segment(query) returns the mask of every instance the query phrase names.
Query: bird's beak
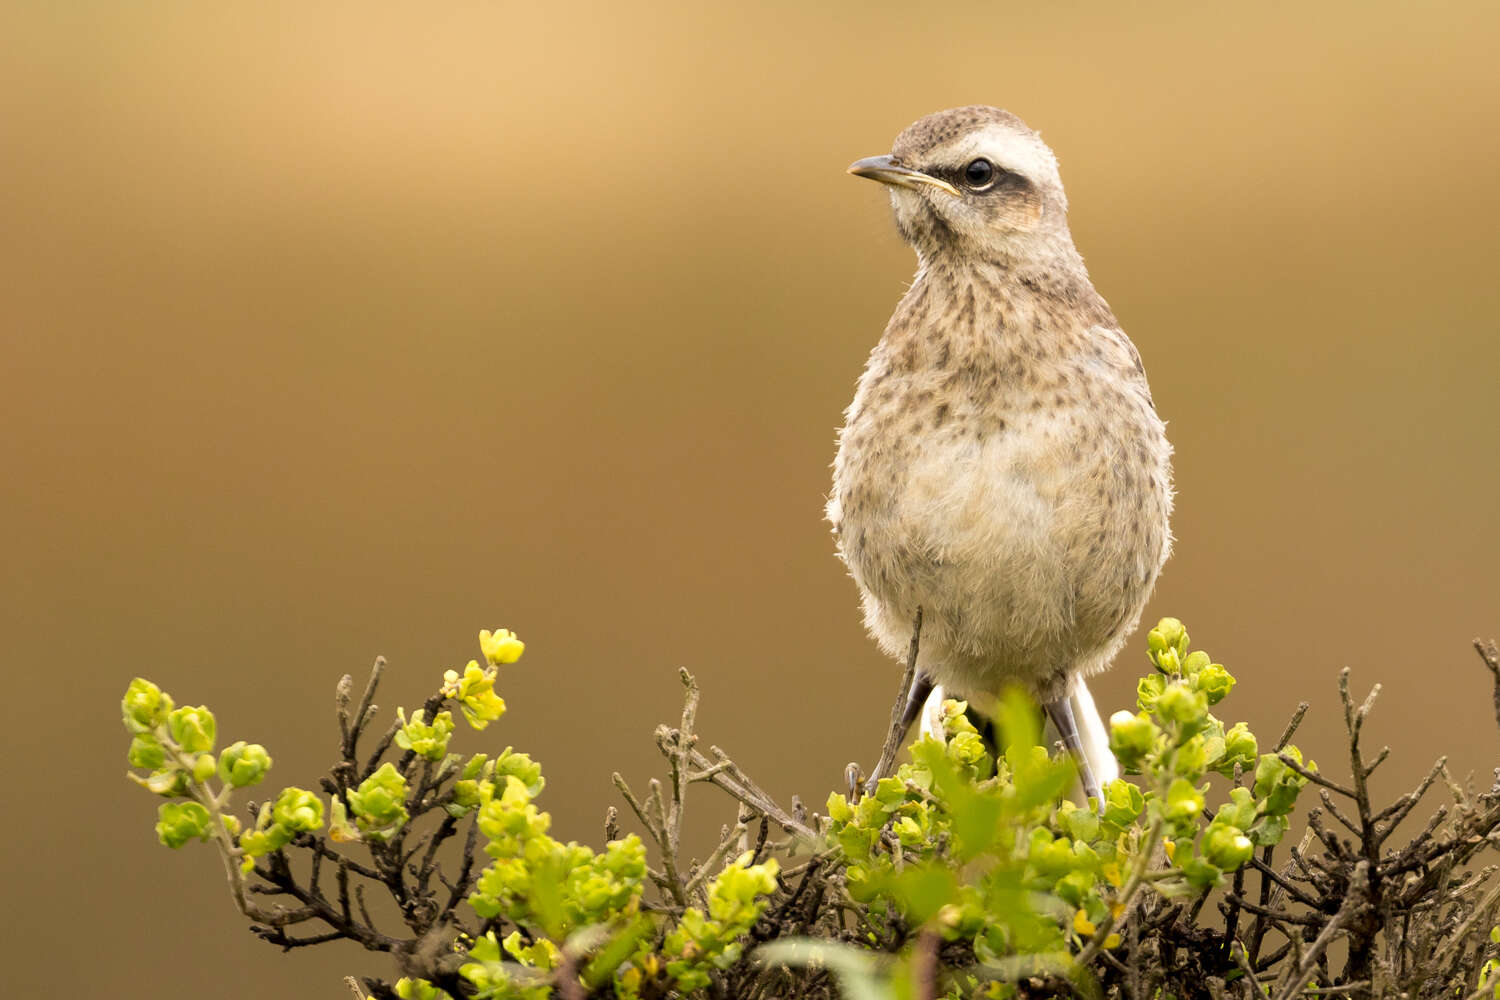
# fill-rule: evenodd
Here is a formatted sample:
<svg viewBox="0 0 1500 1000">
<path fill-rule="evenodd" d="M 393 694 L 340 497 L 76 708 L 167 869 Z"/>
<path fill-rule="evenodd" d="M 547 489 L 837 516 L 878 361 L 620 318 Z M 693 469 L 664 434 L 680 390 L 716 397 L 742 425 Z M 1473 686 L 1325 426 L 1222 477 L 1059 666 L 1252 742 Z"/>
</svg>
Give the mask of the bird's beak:
<svg viewBox="0 0 1500 1000">
<path fill-rule="evenodd" d="M 935 188 L 954 196 L 960 196 L 959 190 L 949 183 L 933 176 L 896 164 L 890 155 L 863 158 L 850 165 L 848 173 L 878 181 L 885 184 L 920 190 L 923 186 Z"/>
</svg>

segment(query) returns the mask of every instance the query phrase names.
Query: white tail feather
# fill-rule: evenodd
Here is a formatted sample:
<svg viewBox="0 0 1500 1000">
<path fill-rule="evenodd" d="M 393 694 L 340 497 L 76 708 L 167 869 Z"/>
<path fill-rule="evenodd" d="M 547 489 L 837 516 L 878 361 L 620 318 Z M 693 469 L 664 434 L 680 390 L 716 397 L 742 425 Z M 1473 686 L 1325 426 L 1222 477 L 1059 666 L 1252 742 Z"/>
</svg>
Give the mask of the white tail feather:
<svg viewBox="0 0 1500 1000">
<path fill-rule="evenodd" d="M 1069 696 L 1079 731 L 1085 758 L 1101 786 L 1120 778 L 1118 764 L 1109 746 L 1109 732 L 1082 676 L 1074 676 Z M 943 739 L 941 723 L 942 705 L 947 696 L 941 684 L 934 686 L 918 717 L 921 735 Z"/>
<path fill-rule="evenodd" d="M 1085 758 L 1101 787 L 1120 777 L 1118 764 L 1109 746 L 1109 733 L 1082 676 L 1075 676 L 1069 697 L 1077 724 Z"/>
</svg>

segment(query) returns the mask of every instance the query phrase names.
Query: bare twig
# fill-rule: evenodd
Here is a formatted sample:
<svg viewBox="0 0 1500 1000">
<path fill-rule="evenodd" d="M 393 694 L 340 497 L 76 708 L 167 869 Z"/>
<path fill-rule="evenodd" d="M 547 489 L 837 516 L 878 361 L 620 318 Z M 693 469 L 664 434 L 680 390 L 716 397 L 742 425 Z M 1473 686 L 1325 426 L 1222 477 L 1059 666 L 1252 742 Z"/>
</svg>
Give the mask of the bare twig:
<svg viewBox="0 0 1500 1000">
<path fill-rule="evenodd" d="M 866 783 L 866 790 L 872 793 L 877 783 L 891 772 L 906 733 L 906 706 L 916 680 L 916 664 L 918 656 L 924 609 L 917 607 L 908 653 L 898 692 L 892 707 L 890 722 L 884 744 L 878 760 Z"/>
<path fill-rule="evenodd" d="M 1500 649 L 1493 638 L 1487 642 L 1477 638 L 1472 641 L 1475 648 L 1487 668 L 1490 672 L 1494 681 L 1493 702 L 1497 725 L 1500 725 Z"/>
<path fill-rule="evenodd" d="M 1301 702 L 1288 722 L 1274 747 L 1273 752 L 1279 752 L 1287 746 L 1300 725 L 1310 706 L 1308 702 Z"/>
<path fill-rule="evenodd" d="M 1307 952 L 1303 954 L 1294 969 L 1289 969 L 1284 986 L 1277 994 L 1278 1000 L 1292 1000 L 1312 976 L 1321 958 L 1345 924 L 1351 921 L 1368 903 L 1370 864 L 1362 859 L 1355 867 L 1354 877 L 1342 906 L 1318 935 Z"/>
<path fill-rule="evenodd" d="M 1357 800 L 1357 792 L 1327 778 L 1318 772 L 1308 768 L 1287 753 L 1283 752 L 1278 754 L 1278 758 L 1301 776 L 1316 784 L 1345 796 L 1351 800 Z"/>
</svg>

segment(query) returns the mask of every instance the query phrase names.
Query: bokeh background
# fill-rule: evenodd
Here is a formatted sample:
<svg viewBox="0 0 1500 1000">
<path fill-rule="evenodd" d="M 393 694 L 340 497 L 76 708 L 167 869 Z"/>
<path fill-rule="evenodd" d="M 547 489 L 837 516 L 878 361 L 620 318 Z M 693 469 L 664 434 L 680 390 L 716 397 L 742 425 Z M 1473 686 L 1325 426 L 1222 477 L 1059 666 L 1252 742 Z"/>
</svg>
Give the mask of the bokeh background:
<svg viewBox="0 0 1500 1000">
<path fill-rule="evenodd" d="M 337 947 L 280 956 L 245 933 L 206 846 L 170 853 L 153 843 L 154 799 L 127 783 L 117 698 L 137 673 L 218 711 L 222 736 L 266 742 L 280 782 L 308 784 L 333 759 L 332 687 L 383 652 L 392 662 L 382 706 L 412 705 L 475 650 L 479 627 L 517 628 L 530 650 L 500 685 L 512 711 L 468 748 L 519 746 L 544 761 L 558 835 L 599 843 L 615 768 L 639 784 L 658 771 L 650 730 L 679 710 L 678 665 L 695 670 L 704 690 L 700 727 L 778 795 L 820 803 L 850 760 L 873 759 L 898 673 L 867 640 L 820 514 L 841 408 L 912 268 L 878 187 L 843 174 L 920 114 L 965 102 L 1002 104 L 1041 129 L 1061 158 L 1078 246 L 1143 356 L 1177 451 L 1177 550 L 1146 615 L 1174 614 L 1244 682 L 1225 711 L 1273 739 L 1299 698 L 1314 704 L 1298 742 L 1340 774 L 1336 670 L 1386 688 L 1370 739 L 1396 748 L 1381 788 L 1412 781 L 1442 752 L 1460 773 L 1500 764 L 1488 682 L 1468 640 L 1498 632 L 1500 138 L 1499 5 L 1465 2 L 861 5 L 259 3 L 21 3 L 0 7 L 0 429 L 6 793 L 0 942 L 11 995 L 159 996 L 163 977 L 223 995 L 341 996 L 344 972 L 385 972 L 384 959 Z M 1140 637 L 1099 687 L 1107 711 L 1131 701 Z M 732 817 L 729 804 L 706 788 L 690 804 L 700 838 Z"/>
</svg>

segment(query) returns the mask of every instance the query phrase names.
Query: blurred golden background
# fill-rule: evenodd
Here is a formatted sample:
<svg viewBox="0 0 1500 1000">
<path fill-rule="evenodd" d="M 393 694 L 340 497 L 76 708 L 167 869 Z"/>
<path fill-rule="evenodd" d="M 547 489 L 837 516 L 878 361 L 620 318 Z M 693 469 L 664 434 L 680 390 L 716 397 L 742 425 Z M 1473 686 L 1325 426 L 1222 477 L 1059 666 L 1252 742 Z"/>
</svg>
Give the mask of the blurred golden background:
<svg viewBox="0 0 1500 1000">
<path fill-rule="evenodd" d="M 917 116 L 959 103 L 997 103 L 1040 129 L 1061 157 L 1078 245 L 1145 361 L 1177 451 L 1177 549 L 1147 615 L 1175 614 L 1244 684 L 1223 710 L 1273 739 L 1300 697 L 1315 706 L 1297 742 L 1340 775 L 1335 671 L 1386 687 L 1369 740 L 1396 748 L 1381 787 L 1392 793 L 1446 752 L 1460 773 L 1500 764 L 1488 680 L 1467 641 L 1499 632 L 1500 326 L 1500 77 L 1494 69 L 1500 7 L 1490 2 L 1263 4 L 803 5 L 22 3 L 0 8 L 0 208 L 5 347 L 0 372 L 5 668 L 11 704 L 0 738 L 9 778 L 3 846 L 8 994 L 152 997 L 163 977 L 220 995 L 342 996 L 339 974 L 388 972 L 384 958 L 333 947 L 281 956 L 245 933 L 207 846 L 170 853 L 153 842 L 155 799 L 127 783 L 117 699 L 137 673 L 218 712 L 221 737 L 267 743 L 280 784 L 310 784 L 334 756 L 333 684 L 383 652 L 392 661 L 382 706 L 411 705 L 472 654 L 479 627 L 517 628 L 530 650 L 500 683 L 511 714 L 461 747 L 526 749 L 545 763 L 557 835 L 599 844 L 615 768 L 638 784 L 659 771 L 650 731 L 679 708 L 678 665 L 695 670 L 705 691 L 700 728 L 779 796 L 821 803 L 849 760 L 873 761 L 898 673 L 868 641 L 821 515 L 836 430 L 858 373 L 913 268 L 878 187 L 843 174 Z M 1144 661 L 1137 639 L 1097 690 L 1106 712 L 1128 703 Z M 707 788 L 689 803 L 702 832 L 733 818 L 729 803 Z"/>
</svg>

